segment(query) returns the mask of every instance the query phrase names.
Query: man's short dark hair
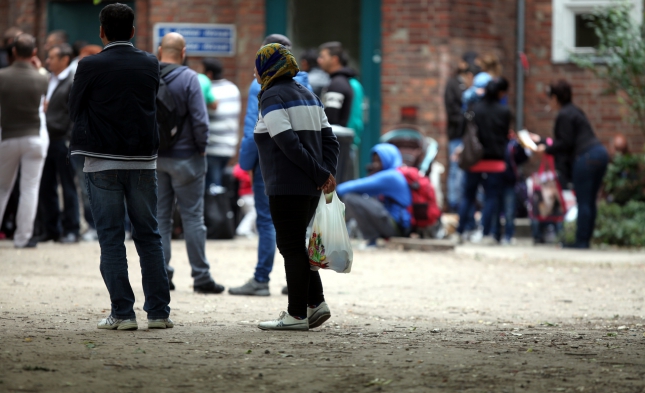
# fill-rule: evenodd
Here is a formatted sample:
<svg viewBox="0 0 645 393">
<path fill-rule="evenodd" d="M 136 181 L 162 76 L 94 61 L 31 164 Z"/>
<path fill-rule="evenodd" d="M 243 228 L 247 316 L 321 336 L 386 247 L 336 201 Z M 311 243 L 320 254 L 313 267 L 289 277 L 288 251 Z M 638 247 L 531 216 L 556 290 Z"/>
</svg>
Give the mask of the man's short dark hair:
<svg viewBox="0 0 645 393">
<path fill-rule="evenodd" d="M 14 47 L 16 51 L 16 56 L 23 58 L 31 58 L 31 57 L 36 46 L 36 42 L 34 37 L 29 34 L 23 33 L 18 35 L 15 39 L 14 43 Z"/>
<path fill-rule="evenodd" d="M 72 47 L 68 44 L 67 43 L 63 43 L 55 46 L 51 49 L 58 49 L 59 53 L 58 54 L 59 58 L 68 57 L 68 63 L 67 61 L 68 66 L 71 62 L 73 57 L 73 51 Z"/>
<path fill-rule="evenodd" d="M 79 56 L 81 51 L 84 47 L 88 45 L 88 42 L 84 40 L 78 40 L 73 43 L 72 48 L 73 52 L 73 56 L 74 58 Z"/>
<path fill-rule="evenodd" d="M 68 41 L 68 34 L 63 30 L 54 30 L 49 33 L 48 36 L 53 36 L 57 37 L 58 41 L 61 43 L 67 43 Z"/>
<path fill-rule="evenodd" d="M 318 66 L 317 60 L 318 56 L 318 51 L 314 49 L 307 49 L 307 50 L 303 52 L 301 56 L 301 60 L 306 60 L 310 67 L 313 68 L 319 67 Z"/>
<path fill-rule="evenodd" d="M 328 42 L 320 45 L 319 50 L 327 49 L 331 56 L 337 56 L 341 65 L 343 66 L 347 66 L 349 62 L 349 58 L 342 45 L 340 42 L 335 41 L 333 42 Z"/>
<path fill-rule="evenodd" d="M 119 3 L 116 3 L 105 6 L 101 11 L 99 15 L 100 23 L 103 28 L 106 38 L 110 41 L 126 41 L 130 40 L 132 31 L 134 24 L 134 11 L 127 5 Z"/>
<path fill-rule="evenodd" d="M 563 80 L 559 80 L 559 81 L 551 84 L 548 89 L 548 93 L 549 97 L 555 96 L 560 104 L 561 105 L 566 105 L 572 101 L 572 87 L 567 81 Z"/>
<path fill-rule="evenodd" d="M 214 58 L 205 58 L 201 61 L 204 67 L 204 72 L 211 72 L 213 76 L 211 76 L 213 80 L 217 80 L 222 79 L 223 69 L 222 63 L 218 59 Z"/>
</svg>

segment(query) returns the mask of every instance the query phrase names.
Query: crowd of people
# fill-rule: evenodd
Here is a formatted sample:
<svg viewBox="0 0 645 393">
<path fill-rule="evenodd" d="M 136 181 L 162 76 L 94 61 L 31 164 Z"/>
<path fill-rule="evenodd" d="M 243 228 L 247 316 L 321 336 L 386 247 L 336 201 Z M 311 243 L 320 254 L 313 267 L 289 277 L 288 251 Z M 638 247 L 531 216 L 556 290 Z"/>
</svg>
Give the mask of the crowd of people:
<svg viewBox="0 0 645 393">
<path fill-rule="evenodd" d="M 441 223 L 439 204 L 425 172 L 405 163 L 400 150 L 394 144 L 380 143 L 372 148 L 367 178 L 337 180 L 343 148 L 333 130 L 333 125 L 353 130 L 353 139 L 347 156 L 354 158 L 363 132 L 363 89 L 341 43 L 332 41 L 304 52 L 298 61 L 291 52 L 291 40 L 282 34 L 267 35 L 256 55 L 254 76 L 250 83 L 241 141 L 239 123 L 242 108 L 240 89 L 225 77 L 222 63 L 216 58 L 203 58 L 196 71 L 187 66 L 186 40 L 180 33 L 165 34 L 154 56 L 132 46 L 134 11 L 119 3 L 103 7 L 99 19 L 102 47 L 81 42 L 70 45 L 64 31 L 53 31 L 44 42 L 45 62 L 40 61 L 35 38 L 15 28 L 6 31 L 0 61 L 0 218 L 4 219 L 1 235 L 12 235 L 15 248 L 32 248 L 45 241 L 65 243 L 98 240 L 101 248 L 100 270 L 112 300 L 111 315 L 100 322 L 98 328 L 126 330 L 138 328 L 133 306 L 135 297 L 128 279 L 124 239 L 132 238 L 140 258 L 149 328 L 171 328 L 169 291 L 175 290 L 171 260 L 175 219 L 180 217 L 195 293 L 220 294 L 226 289 L 213 278 L 206 253 L 205 196 L 221 194 L 233 156 L 239 159 L 233 172 L 249 216 L 241 220 L 238 235 L 258 234 L 258 255 L 254 276 L 241 286 L 228 288 L 231 295 L 268 296 L 276 247 L 284 258 L 287 284 L 282 293 L 288 296 L 288 309 L 275 320 L 260 323 L 260 329 L 308 330 L 319 326 L 331 316 L 318 272 L 310 270 L 305 242 L 307 229 L 322 193 L 336 192 L 346 205 L 347 224 L 366 241 L 366 247 L 377 247 L 377 239 L 424 234 Z M 596 215 L 595 201 L 608 161 L 607 151 L 597 139 L 584 113 L 572 103 L 571 85 L 563 81 L 552 84 L 548 93 L 551 108 L 558 111 L 553 139 L 528 133 L 528 142 L 512 131 L 513 116 L 507 102 L 508 84 L 497 56 L 467 52 L 445 90 L 449 142 L 448 211 L 459 213 L 458 241 L 513 244 L 519 185 L 525 181 L 520 167 L 533 156 L 553 155 L 561 187 L 573 185 L 578 203 L 578 230 L 574 247 L 588 249 Z M 470 154 L 464 138 L 473 138 L 481 148 L 476 160 L 466 166 L 462 158 Z M 549 220 L 540 220 L 535 229 L 538 234 Z M 81 233 L 81 209 L 87 228 Z"/>
<path fill-rule="evenodd" d="M 65 31 L 50 32 L 45 42 L 46 62 L 40 61 L 35 38 L 12 27 L 4 36 L 0 75 L 1 140 L 0 145 L 0 215 L 3 219 L 2 236 L 12 236 L 15 248 L 33 248 L 45 240 L 71 244 L 83 240 L 98 240 L 101 248 L 101 273 L 110 294 L 112 309 L 110 316 L 99 323 L 98 328 L 127 330 L 138 328 L 133 309 L 134 296 L 127 275 L 124 240 L 130 236 L 137 247 L 141 263 L 149 328 L 170 328 L 169 291 L 173 290 L 172 239 L 174 214 L 180 216 L 195 293 L 220 294 L 226 289 L 213 278 L 205 251 L 204 196 L 221 190 L 229 163 L 241 145 L 236 176 L 246 181 L 245 201 L 254 206 L 259 242 L 258 262 L 254 276 L 245 285 L 228 290 L 233 295 L 269 295 L 268 286 L 276 245 L 285 259 L 289 310 L 277 320 L 261 324 L 260 328 L 301 330 L 319 326 L 330 316 L 318 274 L 309 271 L 308 256 L 302 240 L 321 193 L 334 191 L 339 146 L 330 124 L 362 130 L 362 90 L 341 43 L 331 42 L 303 53 L 300 67 L 290 51 L 291 41 L 283 35 L 267 36 L 256 60 L 255 79 L 251 84 L 242 141 L 237 140 L 241 106 L 239 88 L 223 77 L 224 70 L 219 59 L 204 58 L 197 72 L 187 66 L 186 41 L 178 32 L 164 35 L 155 57 L 132 46 L 134 12 L 128 6 L 117 4 L 104 7 L 99 16 L 101 47 L 79 42 L 70 45 Z M 81 234 L 80 204 L 83 208 L 87 230 Z M 59 192 L 63 197 L 63 211 L 59 211 Z"/>
<path fill-rule="evenodd" d="M 561 230 L 566 208 L 543 210 L 545 196 L 535 183 L 527 193 L 526 178 L 521 166 L 532 157 L 547 163 L 553 161 L 555 178 L 549 180 L 555 187 L 554 204 L 563 206 L 562 189 L 573 189 L 577 203 L 577 229 L 575 242 L 561 246 L 582 249 L 589 249 L 596 217 L 596 201 L 609 160 L 608 152 L 596 136 L 584 112 L 572 103 L 573 94 L 571 85 L 563 80 L 552 83 L 545 93 L 549 101 L 549 109 L 557 112 L 552 139 L 524 130 L 524 139 L 513 130 L 513 116 L 507 104 L 508 80 L 504 77 L 499 59 L 493 54 L 479 55 L 473 52 L 464 53 L 455 75 L 447 84 L 444 96 L 448 122 L 450 169 L 448 179 L 448 208 L 459 214 L 458 241 L 491 244 L 514 244 L 514 223 L 518 209 L 528 209 L 533 222 L 533 236 L 536 243 L 544 243 L 546 227 L 556 232 Z M 481 145 L 481 158 L 466 167 L 460 158 L 464 148 L 463 138 L 467 137 L 467 128 L 472 125 L 476 130 L 476 139 Z M 474 220 L 477 204 L 481 205 L 480 220 Z M 500 217 L 505 217 L 505 226 L 500 225 Z M 533 194 L 530 202 L 527 194 Z"/>
</svg>

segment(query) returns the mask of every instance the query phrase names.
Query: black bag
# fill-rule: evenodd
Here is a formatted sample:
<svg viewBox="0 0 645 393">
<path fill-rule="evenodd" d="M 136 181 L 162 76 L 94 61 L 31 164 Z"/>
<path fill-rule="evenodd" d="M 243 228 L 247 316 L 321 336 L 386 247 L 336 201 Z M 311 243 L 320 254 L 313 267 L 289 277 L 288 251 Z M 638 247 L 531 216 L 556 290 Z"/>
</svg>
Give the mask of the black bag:
<svg viewBox="0 0 645 393">
<path fill-rule="evenodd" d="M 164 77 L 174 70 L 181 66 L 176 64 L 172 64 L 164 67 L 160 74 L 159 88 L 157 93 L 156 102 L 157 109 L 156 114 L 159 136 L 159 151 L 169 150 L 178 140 L 182 130 L 183 120 L 179 116 L 177 112 L 177 107 L 174 98 L 165 81 Z"/>
<path fill-rule="evenodd" d="M 463 145 L 463 149 L 459 157 L 459 167 L 464 170 L 468 170 L 469 169 L 483 158 L 483 147 L 478 137 L 478 128 L 473 120 L 475 116 L 473 112 L 466 112 L 464 115 L 464 120 L 466 123 L 466 129 L 462 139 Z"/>
<path fill-rule="evenodd" d="M 227 192 L 212 194 L 207 192 L 204 198 L 204 219 L 207 230 L 207 239 L 233 239 L 235 235 L 235 215 L 231 206 L 230 196 Z"/>
</svg>

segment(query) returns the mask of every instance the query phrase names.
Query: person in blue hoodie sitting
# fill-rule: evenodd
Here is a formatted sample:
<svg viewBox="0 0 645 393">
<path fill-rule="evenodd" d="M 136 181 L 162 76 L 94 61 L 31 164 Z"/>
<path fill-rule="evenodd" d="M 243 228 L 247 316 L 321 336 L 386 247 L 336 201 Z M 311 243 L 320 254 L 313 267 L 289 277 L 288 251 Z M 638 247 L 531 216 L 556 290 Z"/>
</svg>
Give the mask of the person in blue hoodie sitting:
<svg viewBox="0 0 645 393">
<path fill-rule="evenodd" d="M 239 287 L 229 288 L 229 294 L 234 295 L 259 296 L 269 296 L 269 276 L 273 267 L 276 248 L 276 234 L 269 207 L 269 201 L 265 191 L 265 186 L 260 167 L 258 149 L 254 139 L 254 131 L 258 118 L 258 95 L 262 86 L 254 79 L 249 89 L 246 113 L 244 121 L 244 133 L 239 154 L 239 166 L 246 171 L 253 171 L 253 189 L 255 206 L 257 215 L 256 222 L 259 237 L 258 252 L 258 259 L 254 275 L 243 285 Z M 273 34 L 266 37 L 262 45 L 277 43 L 289 48 L 291 47 L 291 42 L 285 35 Z M 294 78 L 295 81 L 312 91 L 308 78 L 308 73 L 300 70 Z M 286 285 L 281 293 L 288 294 Z"/>
<path fill-rule="evenodd" d="M 337 193 L 345 204 L 347 220 L 354 219 L 364 237 L 368 242 L 368 246 L 374 246 L 378 238 L 389 238 L 395 236 L 406 236 L 410 233 L 411 219 L 408 209 L 412 203 L 412 198 L 410 190 L 404 175 L 397 169 L 403 165 L 401 153 L 393 144 L 381 143 L 372 148 L 372 161 L 370 165 L 370 175 L 365 178 L 345 182 L 337 186 Z"/>
</svg>

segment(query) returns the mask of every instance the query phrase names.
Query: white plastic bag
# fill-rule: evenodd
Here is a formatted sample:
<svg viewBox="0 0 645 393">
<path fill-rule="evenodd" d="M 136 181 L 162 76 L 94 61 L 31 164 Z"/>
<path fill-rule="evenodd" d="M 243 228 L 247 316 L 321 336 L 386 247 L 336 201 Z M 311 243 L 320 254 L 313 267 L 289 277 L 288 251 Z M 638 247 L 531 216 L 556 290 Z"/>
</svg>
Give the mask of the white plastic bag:
<svg viewBox="0 0 645 393">
<path fill-rule="evenodd" d="M 321 193 L 320 200 L 313 221 L 313 226 L 309 240 L 308 249 L 310 264 L 312 270 L 325 269 L 330 269 L 340 273 L 350 273 L 353 259 L 353 253 L 345 222 L 345 206 L 334 192 L 331 196 L 331 203 L 327 204 L 324 193 Z"/>
</svg>

